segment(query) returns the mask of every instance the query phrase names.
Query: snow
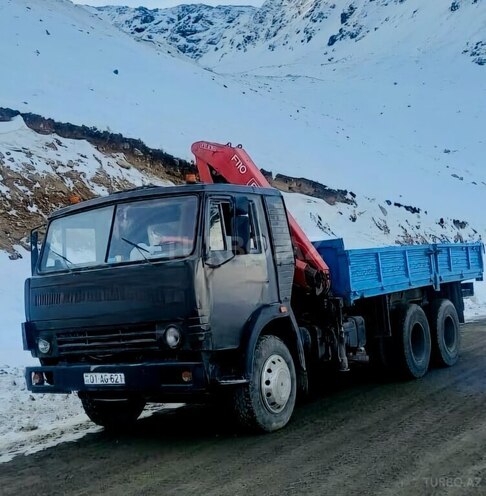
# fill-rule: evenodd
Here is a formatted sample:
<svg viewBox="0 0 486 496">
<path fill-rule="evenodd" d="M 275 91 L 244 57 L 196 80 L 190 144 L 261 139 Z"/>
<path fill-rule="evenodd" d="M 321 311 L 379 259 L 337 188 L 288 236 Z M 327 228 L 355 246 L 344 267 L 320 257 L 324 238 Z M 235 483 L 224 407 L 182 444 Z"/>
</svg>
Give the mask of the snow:
<svg viewBox="0 0 486 496">
<path fill-rule="evenodd" d="M 346 2 L 285 1 L 269 0 L 249 18 L 245 15 L 228 25 L 220 13 L 200 6 L 196 14 L 214 21 L 211 29 L 197 34 L 202 57 L 189 53 L 202 66 L 226 75 L 232 85 L 246 85 L 246 95 L 262 95 L 287 111 L 283 120 L 276 115 L 270 117 L 278 126 L 278 141 L 264 122 L 253 122 L 249 127 L 243 119 L 237 141 L 247 144 L 258 165 L 291 175 L 297 164 L 303 164 L 306 175 L 324 183 L 373 196 L 380 190 L 390 199 L 423 208 L 438 216 L 449 215 L 471 220 L 484 232 L 485 223 L 482 214 L 470 207 L 485 198 L 485 171 L 480 158 L 484 153 L 485 145 L 482 133 L 486 117 L 477 107 L 486 87 L 486 71 L 461 52 L 484 32 L 485 4 L 466 2 L 453 14 L 446 2 L 398 1 L 353 2 L 356 10 L 347 23 L 342 25 L 341 14 L 350 5 Z M 179 46 L 186 32 L 181 27 L 174 38 L 172 17 L 180 14 L 187 23 L 196 13 L 183 12 L 178 8 L 155 11 L 153 23 L 140 25 L 140 16 L 126 8 L 99 9 L 98 14 L 139 39 L 148 33 L 155 39 Z M 351 29 L 356 24 L 363 27 L 362 34 L 355 39 L 344 39 L 329 48 L 328 39 L 340 29 Z M 450 198 L 470 198 L 465 202 L 454 202 L 452 214 Z M 313 33 L 310 42 L 300 40 L 304 32 Z M 292 134 L 290 141 L 284 141 L 287 128 Z M 272 143 L 286 143 L 285 147 L 271 146 Z M 254 129 L 261 137 L 249 136 Z M 134 30 L 146 28 L 141 35 Z M 219 141 L 227 141 L 228 133 Z"/>
<path fill-rule="evenodd" d="M 59 176 L 70 189 L 72 182 L 68 173 L 74 171 L 84 179 L 84 183 L 97 195 L 107 194 L 108 190 L 97 180 L 100 174 L 107 176 L 115 181 L 122 181 L 136 185 L 155 184 L 168 184 L 148 175 L 144 175 L 134 168 L 119 167 L 118 162 L 124 160 L 120 155 L 106 156 L 85 140 L 78 140 L 62 138 L 56 135 L 50 135 L 38 134 L 26 126 L 21 116 L 16 116 L 9 122 L 0 122 L 0 157 L 8 157 L 5 163 L 7 168 L 12 171 L 24 174 L 34 170 L 36 174 L 44 175 L 49 174 Z M 24 185 L 15 183 L 15 187 L 25 195 L 32 195 L 32 191 Z M 35 212 L 36 207 L 31 205 L 31 212 Z M 5 195 L 10 193 L 4 188 Z"/>
<path fill-rule="evenodd" d="M 79 7 L 64 1 L 6 0 L 0 7 L 0 59 L 7 78 L 1 82 L 0 104 L 79 124 L 92 125 L 142 139 L 149 145 L 188 159 L 191 143 L 202 137 L 211 141 L 243 143 L 259 166 L 290 175 L 299 167 L 308 176 L 323 183 L 375 197 L 379 191 L 387 199 L 422 208 L 438 218 L 446 216 L 468 221 L 484 234 L 486 222 L 478 205 L 485 204 L 486 172 L 481 161 L 485 146 L 482 131 L 486 124 L 486 115 L 478 105 L 486 87 L 486 72 L 461 50 L 481 34 L 485 6 L 483 1 L 451 13 L 447 5 L 415 0 L 404 2 L 360 2 L 355 18 L 371 32 L 359 40 L 345 39 L 328 48 L 327 38 L 340 27 L 339 16 L 346 3 L 341 2 L 321 24 L 306 18 L 306 2 L 297 2 L 295 9 L 285 2 L 286 16 L 277 17 L 279 2 L 269 1 L 261 8 L 262 33 L 278 18 L 282 31 L 277 32 L 274 51 L 268 48 L 269 39 L 260 33 L 255 45 L 238 51 L 230 45 L 232 30 L 226 31 L 225 58 L 213 61 L 212 69 L 228 74 L 223 76 L 203 69 L 190 60 L 171 56 L 151 44 L 138 42 Z M 311 26 L 321 27 L 309 43 L 299 43 L 294 32 Z M 25 66 L 38 77 L 24 77 Z M 287 35 L 294 50 L 283 44 Z M 207 66 L 211 61 L 205 57 L 200 63 Z M 412 9 L 420 9 L 414 17 Z"/>
<path fill-rule="evenodd" d="M 19 455 L 28 455 L 65 442 L 73 442 L 90 433 L 99 432 L 103 429 L 93 424 L 84 413 L 79 398 L 74 394 L 32 394 L 26 389 L 23 368 L 13 367 L 0 367 L 0 464 L 7 462 Z M 179 408 L 183 404 L 176 403 L 172 404 L 148 404 L 140 418 L 146 418 L 157 412 L 168 409 Z"/>
<path fill-rule="evenodd" d="M 22 346 L 21 322 L 25 320 L 24 314 L 23 291 L 24 281 L 30 274 L 30 254 L 20 247 L 15 247 L 23 257 L 14 261 L 10 260 L 5 252 L 0 251 L 0 297 L 2 313 L 0 328 L 0 463 L 8 461 L 18 454 L 27 454 L 66 441 L 74 440 L 89 432 L 94 432 L 98 429 L 91 424 L 82 411 L 79 401 L 75 395 L 32 395 L 27 391 L 24 376 L 24 368 L 19 366 L 38 364 Z"/>
<path fill-rule="evenodd" d="M 343 204 L 332 206 L 322 200 L 298 194 L 284 194 L 287 207 L 311 240 L 315 241 L 325 239 L 344 238 L 346 249 L 365 248 L 370 248 L 395 244 L 396 240 L 404 236 L 404 230 L 416 237 L 427 236 L 426 242 L 454 242 L 449 230 L 450 239 L 443 239 L 444 229 L 429 222 L 426 218 L 421 220 L 420 215 L 412 215 L 403 209 L 396 207 L 391 207 L 385 204 L 381 205 L 375 199 L 358 199 L 361 208 L 357 210 L 354 206 Z M 465 299 L 465 315 L 466 321 L 478 320 L 486 318 L 486 282 L 474 281 L 475 296 Z M 356 221 L 348 220 L 351 215 L 356 215 Z M 381 209 L 386 207 L 388 211 L 386 216 Z"/>
<path fill-rule="evenodd" d="M 0 463 L 10 461 L 15 455 L 32 453 L 63 442 L 74 440 L 90 432 L 101 430 L 92 424 L 83 412 L 78 398 L 74 395 L 33 395 L 26 390 L 23 368 L 18 367 L 0 366 Z"/>
<path fill-rule="evenodd" d="M 20 247 L 16 247 L 22 256 L 21 259 L 14 261 L 9 260 L 8 255 L 0 250 L 0 297 L 2 318 L 0 324 L 0 368 L 7 365 L 36 364 L 30 353 L 23 351 L 22 341 L 21 324 L 25 319 L 23 295 L 24 291 L 24 282 L 26 278 L 30 276 L 30 254 Z"/>
<path fill-rule="evenodd" d="M 475 290 L 475 295 L 472 297 L 465 300 L 465 311 L 466 321 L 471 321 L 478 320 L 486 318 L 486 282 L 475 282 L 474 286 Z"/>
<path fill-rule="evenodd" d="M 179 5 L 173 8 L 150 10 L 144 7 L 131 8 L 126 6 L 105 6 L 88 10 L 100 18 L 106 19 L 132 35 L 136 39 L 151 44 L 158 49 L 168 53 L 199 58 L 212 49 L 221 41 L 224 35 L 224 26 L 245 24 L 249 22 L 256 10 L 253 6 L 234 6 L 223 5 L 215 6 L 191 4 L 193 5 Z"/>
</svg>

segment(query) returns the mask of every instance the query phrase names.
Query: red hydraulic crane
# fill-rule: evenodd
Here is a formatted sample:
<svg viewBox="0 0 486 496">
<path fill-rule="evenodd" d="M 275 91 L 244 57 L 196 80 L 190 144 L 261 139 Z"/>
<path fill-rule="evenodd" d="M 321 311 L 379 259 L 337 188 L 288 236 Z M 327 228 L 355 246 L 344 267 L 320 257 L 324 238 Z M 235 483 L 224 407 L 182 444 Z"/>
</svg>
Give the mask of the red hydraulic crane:
<svg viewBox="0 0 486 496">
<path fill-rule="evenodd" d="M 206 183 L 221 182 L 259 187 L 272 187 L 240 144 L 235 148 L 229 144 L 225 145 L 200 141 L 193 144 L 191 149 L 196 158 L 196 163 L 201 181 Z M 296 260 L 296 269 L 294 277 L 294 283 L 305 290 L 314 292 L 318 294 L 329 289 L 330 280 L 328 267 L 291 214 L 287 211 Z"/>
</svg>

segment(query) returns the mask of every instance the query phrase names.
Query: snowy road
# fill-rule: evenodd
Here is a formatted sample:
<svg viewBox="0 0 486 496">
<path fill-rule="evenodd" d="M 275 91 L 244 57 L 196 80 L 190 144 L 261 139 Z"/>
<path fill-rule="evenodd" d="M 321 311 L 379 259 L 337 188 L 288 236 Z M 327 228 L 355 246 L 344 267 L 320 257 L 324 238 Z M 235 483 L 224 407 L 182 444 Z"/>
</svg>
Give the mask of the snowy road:
<svg viewBox="0 0 486 496">
<path fill-rule="evenodd" d="M 0 466 L 1 495 L 140 495 L 163 494 L 249 495 L 330 494 L 337 495 L 486 494 L 486 418 L 483 413 L 486 406 L 486 321 L 464 325 L 462 357 L 458 365 L 450 369 L 432 370 L 423 380 L 415 382 L 379 384 L 365 371 L 341 377 L 339 383 L 297 409 L 294 419 L 286 429 L 267 436 L 241 436 L 212 409 L 192 407 L 166 413 L 161 413 L 140 421 L 132 432 L 116 437 L 100 432 L 89 434 L 75 443 L 68 443 L 28 456 L 22 456 Z"/>
</svg>

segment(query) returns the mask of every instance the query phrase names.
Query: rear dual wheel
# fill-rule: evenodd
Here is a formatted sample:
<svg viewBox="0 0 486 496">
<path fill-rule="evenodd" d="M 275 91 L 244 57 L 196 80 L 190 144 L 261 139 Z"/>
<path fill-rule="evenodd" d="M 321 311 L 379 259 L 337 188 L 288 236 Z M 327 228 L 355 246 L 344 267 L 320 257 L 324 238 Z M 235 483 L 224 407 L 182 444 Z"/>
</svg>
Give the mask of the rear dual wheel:
<svg viewBox="0 0 486 496">
<path fill-rule="evenodd" d="M 430 362 L 438 366 L 447 367 L 453 366 L 458 361 L 460 344 L 460 329 L 459 320 L 456 309 L 452 302 L 446 299 L 440 299 L 432 302 L 429 309 L 429 319 L 421 307 L 415 304 L 404 305 L 397 308 L 394 314 L 394 349 L 395 367 L 404 378 L 414 379 L 422 377 L 427 373 Z"/>
<path fill-rule="evenodd" d="M 396 360 L 395 365 L 398 370 L 399 375 L 407 379 L 417 379 L 423 377 L 428 371 L 431 355 L 432 346 L 431 335 L 429 324 L 426 314 L 420 306 L 415 304 L 409 304 L 398 307 L 394 313 L 395 355 Z"/>
<path fill-rule="evenodd" d="M 430 313 L 430 320 L 432 343 L 432 359 L 434 364 L 441 367 L 448 367 L 452 366 L 458 361 L 460 345 L 460 327 L 459 318 L 455 307 L 451 301 L 446 299 L 440 299 L 435 301 L 431 304 Z"/>
</svg>

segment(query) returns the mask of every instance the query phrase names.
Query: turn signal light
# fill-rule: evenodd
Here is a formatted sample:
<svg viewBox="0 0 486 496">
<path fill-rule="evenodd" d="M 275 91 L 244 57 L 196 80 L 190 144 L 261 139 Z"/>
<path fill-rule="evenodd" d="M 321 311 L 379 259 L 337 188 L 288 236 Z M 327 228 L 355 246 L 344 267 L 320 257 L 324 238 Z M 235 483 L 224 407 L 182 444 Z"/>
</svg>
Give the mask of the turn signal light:
<svg viewBox="0 0 486 496">
<path fill-rule="evenodd" d="M 191 382 L 192 380 L 192 372 L 188 371 L 184 371 L 182 374 L 182 378 L 183 382 Z"/>
<path fill-rule="evenodd" d="M 39 386 L 44 385 L 45 380 L 44 378 L 44 374 L 40 372 L 34 372 L 32 375 L 32 384 L 35 386 Z"/>
</svg>

